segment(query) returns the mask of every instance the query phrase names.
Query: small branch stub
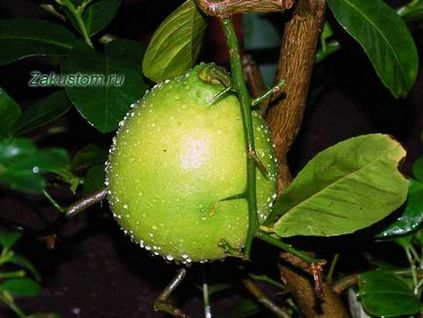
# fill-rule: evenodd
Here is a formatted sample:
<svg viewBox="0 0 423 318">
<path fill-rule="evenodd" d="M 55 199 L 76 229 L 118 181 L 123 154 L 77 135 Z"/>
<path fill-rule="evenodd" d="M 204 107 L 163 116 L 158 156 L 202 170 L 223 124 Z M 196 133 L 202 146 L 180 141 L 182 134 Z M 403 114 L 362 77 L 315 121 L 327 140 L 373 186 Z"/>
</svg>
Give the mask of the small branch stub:
<svg viewBox="0 0 423 318">
<path fill-rule="evenodd" d="M 221 1 L 215 0 L 196 0 L 197 4 L 202 11 L 208 15 L 220 18 L 227 18 L 235 14 L 257 13 L 261 13 L 280 12 L 291 8 L 294 4 L 294 0 L 225 0 Z"/>
</svg>

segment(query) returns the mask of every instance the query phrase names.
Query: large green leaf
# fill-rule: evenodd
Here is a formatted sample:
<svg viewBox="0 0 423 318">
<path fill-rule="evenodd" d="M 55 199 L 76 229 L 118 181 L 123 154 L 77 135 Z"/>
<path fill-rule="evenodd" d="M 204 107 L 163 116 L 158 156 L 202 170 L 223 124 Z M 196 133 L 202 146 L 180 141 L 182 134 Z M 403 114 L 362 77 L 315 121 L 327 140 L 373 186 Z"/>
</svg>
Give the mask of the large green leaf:
<svg viewBox="0 0 423 318">
<path fill-rule="evenodd" d="M 400 144 L 387 135 L 379 134 L 371 134 L 348 139 L 319 153 L 308 163 L 291 184 L 277 200 L 268 224 L 278 219 L 273 228 L 277 234 L 284 237 L 298 235 L 332 236 L 350 233 L 379 221 L 401 205 L 406 199 L 408 182 L 397 169 L 399 162 L 405 155 L 405 151 Z"/>
<path fill-rule="evenodd" d="M 65 93 L 62 89 L 37 102 L 24 112 L 22 116 L 17 121 L 14 126 L 14 131 L 17 133 L 23 133 L 44 125 L 52 121 L 66 113 L 72 106 Z"/>
<path fill-rule="evenodd" d="M 0 20 L 0 65 L 4 65 L 23 58 L 31 56 L 44 55 L 68 55 L 72 49 L 76 39 L 71 32 L 62 26 L 46 21 L 35 19 L 28 19 L 21 18 L 15 19 Z"/>
<path fill-rule="evenodd" d="M 155 82 L 159 82 L 164 80 L 184 73 L 195 64 L 200 51 L 203 37 L 206 27 L 206 21 L 202 14 L 195 4 L 193 0 L 187 0 L 164 20 L 154 34 L 145 54 L 143 62 L 143 67 L 144 75 Z"/>
<path fill-rule="evenodd" d="M 371 271 L 360 275 L 359 282 L 359 293 L 363 306 L 368 313 L 375 316 L 388 317 L 396 317 L 406 315 L 411 315 L 416 313 L 423 307 L 419 300 L 414 294 L 412 289 L 405 280 L 398 276 L 384 271 Z"/>
<path fill-rule="evenodd" d="M 37 149 L 31 141 L 26 139 L 5 139 L 0 142 L 0 183 L 12 189 L 28 192 L 41 192 L 45 186 L 45 181 L 41 174 L 44 172 L 49 172 L 64 168 L 70 164 L 70 160 L 67 152 L 63 149 L 59 148 Z"/>
<path fill-rule="evenodd" d="M 416 78 L 418 67 L 418 58 L 416 46 L 410 33 L 404 21 L 397 15 L 395 11 L 381 0 L 328 0 L 329 7 L 338 21 L 350 35 L 358 41 L 364 49 L 382 82 L 388 87 L 393 95 L 397 97 L 405 96 L 412 86 Z"/>
<path fill-rule="evenodd" d="M 6 280 L 0 284 L 0 291 L 7 292 L 15 296 L 31 297 L 35 297 L 41 292 L 41 288 L 39 284 L 33 280 L 28 278 L 19 278 L 15 279 L 10 279 Z"/>
<path fill-rule="evenodd" d="M 15 123 L 21 114 L 21 110 L 19 105 L 10 97 L 7 94 L 1 87 L 0 89 L 0 138 L 7 137 L 12 134 L 13 127 Z"/>
<path fill-rule="evenodd" d="M 65 74 L 79 74 L 91 81 L 85 84 L 80 82 L 81 85 L 70 85 L 65 87 L 67 95 L 71 101 L 86 120 L 96 128 L 103 133 L 110 132 L 116 129 L 131 105 L 143 96 L 147 88 L 140 70 L 133 67 L 133 64 L 126 61 L 104 55 L 84 46 L 78 46 L 74 50 L 70 57 L 62 64 L 62 72 Z"/>
</svg>

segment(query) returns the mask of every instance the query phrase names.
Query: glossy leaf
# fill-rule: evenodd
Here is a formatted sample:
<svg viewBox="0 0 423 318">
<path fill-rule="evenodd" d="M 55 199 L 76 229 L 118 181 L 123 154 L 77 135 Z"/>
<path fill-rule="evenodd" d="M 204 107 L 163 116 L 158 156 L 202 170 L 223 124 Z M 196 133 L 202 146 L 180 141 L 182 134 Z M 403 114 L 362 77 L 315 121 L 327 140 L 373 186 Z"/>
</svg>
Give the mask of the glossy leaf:
<svg viewBox="0 0 423 318">
<path fill-rule="evenodd" d="M 7 249 L 7 250 L 13 247 L 16 243 L 22 236 L 22 233 L 18 232 L 5 230 L 1 230 L 0 233 L 0 244 L 3 249 Z"/>
<path fill-rule="evenodd" d="M 60 117 L 70 110 L 72 106 L 65 93 L 62 89 L 37 102 L 24 112 L 20 119 L 15 123 L 14 128 L 15 133 L 24 133 L 26 132 L 44 125 Z"/>
<path fill-rule="evenodd" d="M 405 209 L 403 213 L 395 222 L 390 225 L 382 232 L 377 236 L 382 238 L 401 235 L 405 235 L 414 231 L 417 230 L 423 221 L 423 183 L 415 180 L 411 180 L 409 188 L 408 196 Z"/>
<path fill-rule="evenodd" d="M 226 311 L 225 312 L 225 313 L 216 317 L 221 318 L 231 318 L 235 317 L 240 318 L 249 317 L 259 313 L 261 309 L 255 302 L 249 299 L 241 299 L 240 301 Z"/>
<path fill-rule="evenodd" d="M 0 291 L 5 291 L 15 296 L 30 297 L 35 297 L 41 292 L 41 288 L 39 284 L 33 280 L 28 278 L 19 278 L 15 279 L 10 279 L 3 281 L 0 285 Z"/>
<path fill-rule="evenodd" d="M 58 56 L 68 55 L 74 46 L 75 38 L 71 32 L 62 26 L 57 24 L 42 20 L 34 19 L 28 19 L 20 18 L 18 19 L 6 19 L 0 20 L 0 65 L 4 65 L 23 58 L 31 56 L 50 55 L 60 55 Z"/>
<path fill-rule="evenodd" d="M 21 112 L 20 106 L 10 97 L 8 95 L 1 87 L 0 90 L 0 138 L 7 137 L 12 134 L 13 126 L 20 116 Z"/>
<path fill-rule="evenodd" d="M 96 165 L 91 167 L 88 171 L 86 176 L 84 180 L 83 193 L 85 195 L 91 194 L 98 190 L 99 190 L 105 187 L 104 183 L 105 179 L 105 169 L 104 165 Z"/>
<path fill-rule="evenodd" d="M 319 153 L 307 164 L 290 185 L 277 200 L 269 222 L 278 219 L 273 228 L 277 234 L 283 237 L 298 235 L 331 236 L 350 233 L 371 225 L 380 220 L 397 208 L 406 200 L 408 182 L 397 169 L 398 164 L 405 155 L 405 151 L 400 144 L 387 135 L 377 134 L 372 134 L 352 138 L 337 144 Z"/>
<path fill-rule="evenodd" d="M 328 0 L 329 6 L 337 20 L 352 37 L 358 41 L 365 51 L 368 56 L 381 80 L 390 90 L 395 97 L 405 96 L 411 88 L 416 78 L 418 67 L 418 59 L 417 50 L 413 39 L 405 23 L 396 13 L 393 9 L 381 0 Z"/>
<path fill-rule="evenodd" d="M 403 278 L 387 272 L 381 271 L 371 271 L 360 275 L 359 282 L 359 293 L 363 306 L 368 313 L 375 316 L 394 317 L 405 315 L 411 315 L 418 312 L 423 307 L 419 300 L 414 294 L 412 289 Z"/>
<path fill-rule="evenodd" d="M 193 0 L 187 0 L 164 20 L 155 32 L 147 49 L 143 62 L 143 72 L 146 77 L 156 82 L 159 82 L 172 77 L 183 74 L 196 63 L 197 58 L 200 52 L 202 41 L 206 27 L 206 20 L 196 5 Z"/>
<path fill-rule="evenodd" d="M 41 174 L 44 172 L 48 172 L 63 168 L 69 165 L 70 161 L 68 154 L 64 149 L 56 148 L 43 149 L 38 150 L 32 142 L 26 139 L 17 139 L 0 140 L 0 183 L 12 189 L 28 192 L 41 192 L 45 186 L 45 181 Z"/>
<path fill-rule="evenodd" d="M 25 269 L 31 273 L 37 281 L 41 281 L 41 277 L 39 273 L 35 267 L 32 264 L 25 256 L 15 253 L 10 257 L 10 258 L 8 262 L 21 267 Z"/>
<path fill-rule="evenodd" d="M 78 73 L 83 74 L 88 81 L 85 86 L 81 80 L 80 85 L 68 86 L 65 89 L 68 97 L 85 119 L 96 128 L 103 133 L 110 132 L 116 129 L 132 104 L 141 98 L 144 94 L 147 88 L 140 71 L 134 68 L 133 65 L 125 61 L 109 57 L 84 46 L 80 46 L 74 50 L 72 54 L 62 65 L 62 72 L 65 74 L 74 74 Z"/>
</svg>

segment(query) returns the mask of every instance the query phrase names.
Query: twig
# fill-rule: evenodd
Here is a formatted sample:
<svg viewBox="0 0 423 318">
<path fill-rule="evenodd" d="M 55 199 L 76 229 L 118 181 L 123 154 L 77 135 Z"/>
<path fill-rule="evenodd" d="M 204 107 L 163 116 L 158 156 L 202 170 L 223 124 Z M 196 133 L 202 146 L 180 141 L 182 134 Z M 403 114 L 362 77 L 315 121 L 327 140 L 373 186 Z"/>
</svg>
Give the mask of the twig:
<svg viewBox="0 0 423 318">
<path fill-rule="evenodd" d="M 107 197 L 108 190 L 105 188 L 96 192 L 77 201 L 70 206 L 65 209 L 64 213 L 67 218 L 69 218 L 73 217 L 84 210 L 93 205 L 103 200 Z"/>
<path fill-rule="evenodd" d="M 251 94 L 253 98 L 257 98 L 261 96 L 265 92 L 266 88 L 263 79 L 262 75 L 257 65 L 250 54 L 244 54 L 242 58 L 245 79 L 248 86 Z M 264 114 L 267 107 L 270 99 L 267 99 L 260 104 L 260 108 Z"/>
<path fill-rule="evenodd" d="M 154 303 L 154 311 L 163 311 L 175 317 L 182 318 L 190 318 L 184 312 L 173 305 L 169 303 L 169 299 L 172 293 L 179 285 L 182 281 L 186 275 L 186 268 L 181 268 L 177 274 L 167 287 L 161 292 L 157 298 Z"/>
<path fill-rule="evenodd" d="M 261 304 L 269 310 L 277 316 L 275 317 L 284 318 L 289 318 L 290 316 L 286 311 L 285 309 L 281 307 L 276 304 L 271 300 L 268 297 L 261 289 L 252 279 L 246 278 L 241 281 L 250 294 L 254 296 L 260 304 Z"/>
<path fill-rule="evenodd" d="M 221 18 L 227 18 L 235 14 L 257 13 L 261 13 L 280 12 L 291 8 L 294 4 L 294 0 L 225 0 L 221 1 L 205 0 L 196 0 L 197 4 L 207 15 L 216 17 Z"/>
</svg>

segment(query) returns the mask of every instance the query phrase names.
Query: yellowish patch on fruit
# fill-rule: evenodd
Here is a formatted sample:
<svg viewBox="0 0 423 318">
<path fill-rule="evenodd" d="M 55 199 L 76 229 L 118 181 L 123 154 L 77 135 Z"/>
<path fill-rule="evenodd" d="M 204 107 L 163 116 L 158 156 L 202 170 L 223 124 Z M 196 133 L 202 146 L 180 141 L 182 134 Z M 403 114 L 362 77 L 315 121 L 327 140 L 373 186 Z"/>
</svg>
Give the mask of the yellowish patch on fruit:
<svg viewBox="0 0 423 318">
<path fill-rule="evenodd" d="M 248 225 L 248 204 L 244 198 L 230 198 L 245 193 L 247 180 L 245 140 L 239 102 L 232 94 L 212 105 L 208 104 L 224 87 L 219 84 L 205 83 L 198 78 L 198 73 L 205 64 L 200 64 L 184 75 L 157 85 L 130 111 L 116 135 L 107 166 L 107 184 L 109 188 L 109 200 L 113 213 L 123 229 L 139 245 L 167 259 L 187 263 L 225 258 L 224 251 L 218 244 L 223 239 L 235 248 L 241 249 L 245 242 Z M 257 194 L 259 219 L 262 223 L 269 213 L 275 194 L 275 161 L 268 131 L 262 118 L 255 112 L 253 117 L 256 148 L 259 157 L 270 172 L 270 177 L 266 177 L 257 169 Z"/>
</svg>

